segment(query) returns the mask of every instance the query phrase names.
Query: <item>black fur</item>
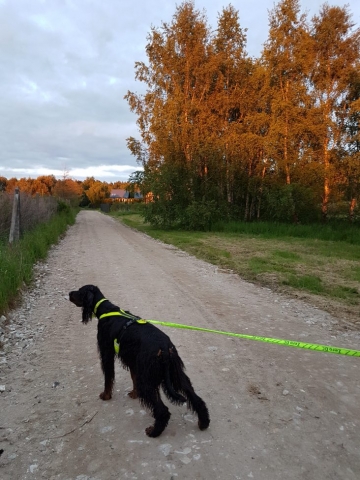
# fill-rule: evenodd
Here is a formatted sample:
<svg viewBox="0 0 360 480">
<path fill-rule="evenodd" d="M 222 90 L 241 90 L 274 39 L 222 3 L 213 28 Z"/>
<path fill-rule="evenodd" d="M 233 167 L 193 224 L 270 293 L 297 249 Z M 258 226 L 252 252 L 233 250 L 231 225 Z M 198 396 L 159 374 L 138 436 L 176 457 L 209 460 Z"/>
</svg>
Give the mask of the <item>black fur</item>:
<svg viewBox="0 0 360 480">
<path fill-rule="evenodd" d="M 198 414 L 198 425 L 201 430 L 208 428 L 210 422 L 208 410 L 205 403 L 195 392 L 189 378 L 184 372 L 184 365 L 175 347 L 167 335 L 150 323 L 140 324 L 135 321 L 138 317 L 134 316 L 134 321 L 129 320 L 130 313 L 121 311 L 119 307 L 106 300 L 97 307 L 96 315 L 99 320 L 97 337 L 102 369 L 105 377 L 105 384 L 104 391 L 99 395 L 102 400 L 111 400 L 115 376 L 114 365 L 115 355 L 114 342 L 116 338 L 121 346 L 118 356 L 122 363 L 123 367 L 130 370 L 133 383 L 133 390 L 128 394 L 132 398 L 138 398 L 143 406 L 149 408 L 156 422 L 145 430 L 147 435 L 151 437 L 158 437 L 166 427 L 170 418 L 170 412 L 161 400 L 160 391 L 160 385 L 169 400 L 175 404 L 187 403 L 188 408 Z M 78 290 L 70 292 L 69 297 L 70 301 L 82 309 L 82 321 L 85 325 L 90 321 L 96 304 L 105 297 L 95 285 L 85 285 Z M 120 315 L 113 315 L 99 319 L 104 313 L 120 312 Z"/>
</svg>

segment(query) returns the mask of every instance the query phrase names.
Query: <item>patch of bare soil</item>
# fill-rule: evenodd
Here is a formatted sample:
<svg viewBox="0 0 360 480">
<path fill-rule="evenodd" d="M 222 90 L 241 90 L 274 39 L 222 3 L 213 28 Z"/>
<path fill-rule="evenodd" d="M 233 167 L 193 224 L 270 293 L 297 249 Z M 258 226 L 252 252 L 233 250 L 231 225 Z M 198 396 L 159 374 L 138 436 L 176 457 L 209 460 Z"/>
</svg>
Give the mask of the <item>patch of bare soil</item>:
<svg viewBox="0 0 360 480">
<path fill-rule="evenodd" d="M 338 319 L 338 329 L 360 331 L 360 313 L 358 305 L 346 305 L 341 302 L 328 297 L 312 294 L 308 292 L 294 289 L 286 286 L 287 285 L 279 285 L 276 273 L 272 282 L 272 275 L 262 274 L 263 278 L 256 283 L 259 287 L 268 288 L 274 292 L 290 300 L 298 300 L 303 301 L 314 307 L 323 310 Z"/>
<path fill-rule="evenodd" d="M 341 302 L 328 297 L 320 296 L 300 291 L 294 291 L 294 289 L 286 288 L 286 286 L 277 287 L 273 285 L 272 289 L 283 295 L 286 295 L 290 298 L 301 300 L 317 308 L 324 310 L 339 320 L 338 328 L 341 330 L 349 330 L 360 331 L 360 312 L 359 305 L 346 305 Z"/>
<path fill-rule="evenodd" d="M 359 358 L 329 354 L 238 339 L 207 333 L 164 328 L 179 350 L 196 391 L 207 403 L 211 418 L 209 430 L 198 430 L 196 417 L 183 406 L 168 405 L 172 414 L 168 427 L 159 438 L 152 439 L 145 436 L 145 428 L 153 423 L 149 413 L 127 395 L 132 385 L 129 373 L 116 366 L 117 381 L 112 401 L 98 399 L 104 385 L 96 345 L 96 320 L 87 326 L 81 324 L 80 311 L 68 301 L 68 292 L 88 283 L 97 284 L 108 298 L 121 307 L 143 317 L 221 330 L 359 349 L 360 332 L 341 330 L 342 316 L 332 315 L 300 299 L 295 299 L 243 281 L 238 277 L 128 228 L 97 212 L 82 211 L 62 241 L 52 249 L 47 261 L 37 266 L 35 288 L 23 296 L 23 304 L 2 320 L 0 333 L 3 346 L 0 357 L 1 412 L 0 429 L 0 475 L 1 479 L 94 480 L 121 479 L 170 479 L 357 480 L 360 476 L 360 393 Z"/>
</svg>

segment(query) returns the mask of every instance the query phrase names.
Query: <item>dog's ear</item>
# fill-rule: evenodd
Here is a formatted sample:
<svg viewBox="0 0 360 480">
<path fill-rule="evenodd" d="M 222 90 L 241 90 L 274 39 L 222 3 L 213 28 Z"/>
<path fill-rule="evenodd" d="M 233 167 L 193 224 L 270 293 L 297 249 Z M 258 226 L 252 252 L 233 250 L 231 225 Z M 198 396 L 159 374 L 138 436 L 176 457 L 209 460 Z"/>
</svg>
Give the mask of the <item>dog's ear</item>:
<svg viewBox="0 0 360 480">
<path fill-rule="evenodd" d="M 90 321 L 92 317 L 94 294 L 93 290 L 89 288 L 86 291 L 83 298 L 82 323 L 86 324 Z"/>
</svg>

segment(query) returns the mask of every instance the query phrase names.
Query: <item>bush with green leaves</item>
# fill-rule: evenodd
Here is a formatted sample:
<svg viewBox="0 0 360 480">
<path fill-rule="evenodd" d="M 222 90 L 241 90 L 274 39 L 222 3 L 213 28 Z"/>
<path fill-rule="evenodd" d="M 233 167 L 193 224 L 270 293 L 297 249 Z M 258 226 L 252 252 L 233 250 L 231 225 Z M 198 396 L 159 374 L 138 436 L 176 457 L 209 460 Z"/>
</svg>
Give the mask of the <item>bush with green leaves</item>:
<svg viewBox="0 0 360 480">
<path fill-rule="evenodd" d="M 298 184 L 281 186 L 279 185 L 268 185 L 264 190 L 262 205 L 262 219 L 280 222 L 308 223 L 318 221 L 320 217 L 320 199 L 317 201 L 311 189 Z"/>
<path fill-rule="evenodd" d="M 217 221 L 220 217 L 220 212 L 216 201 L 214 200 L 207 201 L 203 200 L 201 201 L 193 201 L 185 210 L 182 215 L 181 220 L 180 226 L 185 229 L 188 230 L 211 231 L 213 223 Z"/>
</svg>

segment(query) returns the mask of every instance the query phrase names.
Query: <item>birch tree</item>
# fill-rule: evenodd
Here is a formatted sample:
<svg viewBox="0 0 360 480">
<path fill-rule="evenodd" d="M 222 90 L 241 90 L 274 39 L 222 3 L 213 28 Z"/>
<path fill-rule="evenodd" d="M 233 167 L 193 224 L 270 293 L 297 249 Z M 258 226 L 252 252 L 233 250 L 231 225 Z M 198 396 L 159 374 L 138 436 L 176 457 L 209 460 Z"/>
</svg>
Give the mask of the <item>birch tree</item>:
<svg viewBox="0 0 360 480">
<path fill-rule="evenodd" d="M 212 76 L 209 71 L 208 55 L 209 37 L 209 29 L 204 15 L 195 9 L 193 2 L 184 2 L 176 10 L 171 23 L 163 22 L 160 28 L 152 28 L 146 49 L 148 64 L 142 62 L 136 63 L 136 78 L 146 84 L 147 90 L 143 96 L 129 91 L 125 97 L 128 101 L 131 109 L 138 115 L 138 124 L 142 139 L 140 144 L 134 139 L 129 139 L 128 144 L 134 154 L 139 158 L 147 159 L 147 173 L 159 178 L 156 173 L 167 162 L 166 172 L 169 176 L 173 170 L 175 177 L 180 173 L 176 169 L 181 169 L 186 195 L 195 196 L 194 186 L 195 178 L 202 170 L 199 159 L 204 153 L 205 138 L 204 127 L 206 120 L 204 110 L 212 80 Z M 167 193 L 173 198 L 176 192 L 171 191 Z"/>
<path fill-rule="evenodd" d="M 263 52 L 263 57 L 269 78 L 269 85 L 271 89 L 271 119 L 268 142 L 268 153 L 274 160 L 280 176 L 284 175 L 287 186 L 291 184 L 291 173 L 293 168 L 299 160 L 300 148 L 306 117 L 309 100 L 306 84 L 306 76 L 309 71 L 309 36 L 306 23 L 306 15 L 300 13 L 299 0 L 281 0 L 269 14 L 269 36 Z"/>
<path fill-rule="evenodd" d="M 349 91 L 351 74 L 356 68 L 360 51 L 360 29 L 353 29 L 354 25 L 347 7 L 332 7 L 325 3 L 321 8 L 319 15 L 314 16 L 312 20 L 313 60 L 312 69 L 310 77 L 312 93 L 314 100 L 314 106 L 318 115 L 317 133 L 319 147 L 318 152 L 318 161 L 322 164 L 323 172 L 322 216 L 325 221 L 328 214 L 328 207 L 331 196 L 332 182 L 334 178 L 336 162 L 336 148 L 340 140 L 341 130 L 339 115 L 341 116 L 342 104 Z"/>
</svg>

